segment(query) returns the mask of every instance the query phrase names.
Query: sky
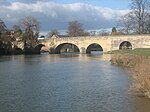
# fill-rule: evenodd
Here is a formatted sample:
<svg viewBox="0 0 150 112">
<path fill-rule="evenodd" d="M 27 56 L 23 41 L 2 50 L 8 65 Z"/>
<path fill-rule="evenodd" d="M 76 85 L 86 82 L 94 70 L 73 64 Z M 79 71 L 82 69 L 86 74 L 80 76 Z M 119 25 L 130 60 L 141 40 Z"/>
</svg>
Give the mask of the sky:
<svg viewBox="0 0 150 112">
<path fill-rule="evenodd" d="M 19 24 L 19 21 L 24 18 L 28 16 L 32 16 L 36 18 L 40 23 L 40 28 L 41 32 L 46 33 L 50 31 L 50 30 L 57 29 L 59 32 L 67 30 L 68 24 L 70 21 L 74 21 L 76 20 L 82 24 L 84 29 L 89 30 L 101 29 L 110 28 L 116 26 L 119 18 L 127 13 L 128 13 L 130 0 L 0 0 L 0 19 L 1 19 L 6 23 L 7 27 L 11 27 L 15 24 Z"/>
</svg>

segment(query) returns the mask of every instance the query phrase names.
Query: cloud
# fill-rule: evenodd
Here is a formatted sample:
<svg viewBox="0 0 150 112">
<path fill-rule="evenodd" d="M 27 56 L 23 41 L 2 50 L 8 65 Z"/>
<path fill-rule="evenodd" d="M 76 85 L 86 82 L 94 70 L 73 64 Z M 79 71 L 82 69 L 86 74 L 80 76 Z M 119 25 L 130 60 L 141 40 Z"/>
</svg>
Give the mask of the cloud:
<svg viewBox="0 0 150 112">
<path fill-rule="evenodd" d="M 56 0 L 17 0 L 18 2 L 25 3 L 35 3 L 39 1 L 43 2 L 54 1 Z"/>
<path fill-rule="evenodd" d="M 10 3 L 8 1 L 4 0 L 0 0 L 0 6 L 5 5 L 10 5 Z"/>
<path fill-rule="evenodd" d="M 24 2 L 28 0 L 19 0 L 21 1 L 11 3 L 6 5 L 6 2 L 4 5 L 4 0 L 1 0 L 3 3 L 0 8 L 0 18 L 4 20 L 5 22 L 13 24 L 13 23 L 16 24 L 19 20 L 24 18 L 27 16 L 32 16 L 36 18 L 41 24 L 41 30 L 46 31 L 46 30 L 55 29 L 59 29 L 57 30 L 63 29 L 67 29 L 68 22 L 76 20 L 83 24 L 84 28 L 87 29 L 92 29 L 109 28 L 116 25 L 116 22 L 119 17 L 127 13 L 129 11 L 127 10 L 115 10 L 108 8 L 95 6 L 88 4 L 81 3 L 63 4 L 53 2 L 53 0 L 49 1 L 44 0 L 39 1 L 35 0 L 31 3 Z"/>
</svg>

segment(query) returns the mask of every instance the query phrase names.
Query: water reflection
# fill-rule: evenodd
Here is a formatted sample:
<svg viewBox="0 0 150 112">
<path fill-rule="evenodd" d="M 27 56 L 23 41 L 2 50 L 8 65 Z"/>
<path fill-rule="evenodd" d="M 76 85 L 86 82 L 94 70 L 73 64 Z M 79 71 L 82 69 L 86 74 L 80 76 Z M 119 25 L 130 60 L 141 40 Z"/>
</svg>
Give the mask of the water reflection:
<svg viewBox="0 0 150 112">
<path fill-rule="evenodd" d="M 131 82 L 128 78 L 128 72 L 122 68 L 117 67 L 111 65 L 109 61 L 111 56 L 109 55 L 94 55 L 96 56 L 88 55 L 81 55 L 77 54 L 73 55 L 68 55 L 64 54 L 58 55 L 52 55 L 45 54 L 41 55 L 37 55 L 27 56 L 22 55 L 18 56 L 14 56 L 0 57 L 0 112 L 150 112 L 150 101 L 146 99 L 142 98 L 136 97 L 128 93 L 129 87 Z"/>
</svg>

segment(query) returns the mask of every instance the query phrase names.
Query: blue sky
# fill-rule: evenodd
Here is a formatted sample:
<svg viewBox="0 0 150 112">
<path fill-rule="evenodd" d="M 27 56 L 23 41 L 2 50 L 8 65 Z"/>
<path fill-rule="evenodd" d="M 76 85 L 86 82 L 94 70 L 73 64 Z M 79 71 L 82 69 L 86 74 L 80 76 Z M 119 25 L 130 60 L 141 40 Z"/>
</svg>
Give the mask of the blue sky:
<svg viewBox="0 0 150 112">
<path fill-rule="evenodd" d="M 53 1 L 59 3 L 65 4 L 68 3 L 66 4 L 71 3 L 85 3 L 97 6 L 108 7 L 114 9 L 128 9 L 129 8 L 129 4 L 130 0 L 42 0 L 45 1 Z M 17 2 L 18 0 L 6 0 L 9 2 Z M 30 1 L 24 0 L 23 2 L 27 1 L 28 2 Z M 37 1 L 35 0 L 32 0 L 29 2 L 33 1 Z M 19 0 L 20 1 L 22 0 Z"/>
<path fill-rule="evenodd" d="M 114 9 L 128 9 L 129 8 L 129 4 L 130 0 L 55 0 L 56 2 L 63 3 L 74 3 L 78 2 L 90 4 L 95 6 L 108 7 Z"/>
<path fill-rule="evenodd" d="M 20 20 L 28 16 L 32 16 L 36 18 L 40 23 L 41 28 L 41 32 L 48 32 L 53 29 L 57 29 L 59 31 L 66 30 L 68 25 L 68 22 L 76 20 L 83 24 L 84 29 L 89 30 L 101 29 L 106 28 L 111 28 L 117 25 L 118 19 L 129 11 L 129 6 L 130 0 L 0 0 L 0 18 L 5 21 L 8 27 L 12 27 L 14 24 L 18 24 Z"/>
</svg>

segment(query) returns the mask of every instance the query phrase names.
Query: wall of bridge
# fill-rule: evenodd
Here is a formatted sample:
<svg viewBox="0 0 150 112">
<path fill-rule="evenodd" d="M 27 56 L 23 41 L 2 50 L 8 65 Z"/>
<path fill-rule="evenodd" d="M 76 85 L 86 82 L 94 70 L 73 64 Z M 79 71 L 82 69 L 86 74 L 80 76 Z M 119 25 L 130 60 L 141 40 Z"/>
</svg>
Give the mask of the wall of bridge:
<svg viewBox="0 0 150 112">
<path fill-rule="evenodd" d="M 92 36 L 84 37 L 62 37 L 62 38 L 54 36 L 53 37 L 49 39 L 45 39 L 42 43 L 43 44 L 46 46 L 45 49 L 45 50 L 49 50 L 49 52 L 51 52 L 50 49 L 54 49 L 58 46 L 65 43 L 68 43 L 76 45 L 79 49 L 81 54 L 82 53 L 86 53 L 86 50 L 88 46 L 95 43 L 100 45 L 103 49 L 103 52 L 111 51 L 116 50 L 118 50 L 121 43 L 125 41 L 127 41 L 131 43 L 132 47 L 132 49 L 139 48 L 150 48 L 150 35 L 133 35 L 123 36 L 119 35 L 117 36 L 94 36 L 90 37 Z"/>
<path fill-rule="evenodd" d="M 127 36 L 114 36 L 110 37 L 111 39 L 111 50 L 118 50 L 120 45 L 123 41 L 127 41 L 131 43 L 132 47 L 132 49 L 139 48 L 150 48 L 150 35 L 129 35 Z"/>
</svg>

